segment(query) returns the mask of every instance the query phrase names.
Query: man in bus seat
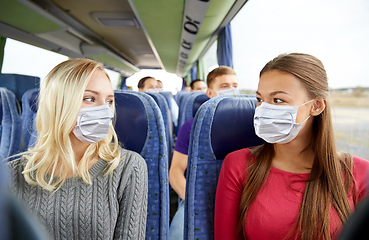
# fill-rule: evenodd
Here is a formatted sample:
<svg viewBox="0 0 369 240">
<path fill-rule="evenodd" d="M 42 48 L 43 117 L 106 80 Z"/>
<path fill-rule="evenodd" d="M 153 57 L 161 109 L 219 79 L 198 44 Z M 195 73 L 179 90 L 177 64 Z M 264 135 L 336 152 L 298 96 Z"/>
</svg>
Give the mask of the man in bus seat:
<svg viewBox="0 0 369 240">
<path fill-rule="evenodd" d="M 138 90 L 141 92 L 158 92 L 157 87 L 158 84 L 156 79 L 152 78 L 154 77 L 147 76 L 139 80 L 138 85 Z M 151 89 L 155 89 L 156 90 L 151 90 Z"/>
<path fill-rule="evenodd" d="M 157 89 L 159 89 L 159 91 L 163 91 L 163 84 L 161 80 L 157 80 Z"/>
<path fill-rule="evenodd" d="M 178 209 L 172 221 L 169 232 L 169 240 L 176 239 L 183 239 L 184 211 L 184 204 L 186 184 L 185 172 L 187 168 L 188 152 L 191 128 L 193 124 L 194 118 L 192 118 L 185 122 L 179 130 L 169 172 L 169 181 L 172 188 L 178 195 L 180 199 L 178 205 Z M 239 94 L 236 74 L 232 68 L 225 66 L 220 66 L 209 73 L 207 77 L 207 84 L 208 88 L 206 91 L 206 95 L 210 98 L 223 95 L 237 95 Z"/>
<path fill-rule="evenodd" d="M 206 89 L 206 85 L 205 82 L 199 79 L 195 79 L 197 80 L 193 80 L 190 85 L 191 89 L 191 91 L 204 91 L 205 93 Z"/>
</svg>

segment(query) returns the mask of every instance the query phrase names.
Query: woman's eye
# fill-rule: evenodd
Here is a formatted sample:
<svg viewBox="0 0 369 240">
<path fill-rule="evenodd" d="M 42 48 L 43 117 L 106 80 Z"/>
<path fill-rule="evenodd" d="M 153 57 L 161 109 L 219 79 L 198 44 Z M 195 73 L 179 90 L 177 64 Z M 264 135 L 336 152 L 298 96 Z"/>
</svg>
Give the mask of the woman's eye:
<svg viewBox="0 0 369 240">
<path fill-rule="evenodd" d="M 256 98 L 258 102 L 263 102 L 263 100 L 262 99 L 257 97 L 258 98 Z"/>
<path fill-rule="evenodd" d="M 283 100 L 276 98 L 274 99 L 274 103 L 283 103 Z"/>
<path fill-rule="evenodd" d="M 86 101 L 91 102 L 95 101 L 94 100 L 94 98 L 92 97 L 86 97 L 82 100 Z"/>
<path fill-rule="evenodd" d="M 112 105 L 113 104 L 113 100 L 107 100 L 106 102 L 107 104 Z"/>
</svg>

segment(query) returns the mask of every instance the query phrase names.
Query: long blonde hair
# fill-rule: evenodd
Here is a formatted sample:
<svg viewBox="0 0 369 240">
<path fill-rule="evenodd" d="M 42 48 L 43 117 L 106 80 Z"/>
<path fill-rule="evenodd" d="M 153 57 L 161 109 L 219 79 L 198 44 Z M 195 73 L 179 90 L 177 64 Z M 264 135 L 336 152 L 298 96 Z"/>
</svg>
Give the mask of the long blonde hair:
<svg viewBox="0 0 369 240">
<path fill-rule="evenodd" d="M 318 116 L 314 117 L 313 126 L 313 135 L 311 144 L 315 157 L 311 172 L 309 176 L 300 208 L 295 224 L 289 235 L 296 239 L 300 236 L 302 240 L 325 239 L 331 239 L 329 225 L 329 217 L 330 205 L 331 203 L 342 223 L 346 221 L 351 211 L 349 200 L 349 194 L 356 203 L 356 195 L 355 184 L 352 174 L 352 157 L 347 154 L 338 155 L 336 150 L 331 117 L 331 112 L 329 100 L 329 92 L 327 76 L 323 65 L 320 60 L 313 56 L 306 54 L 292 53 L 279 56 L 267 63 L 260 73 L 260 76 L 266 72 L 273 70 L 277 70 L 289 73 L 293 75 L 299 79 L 306 89 L 311 98 L 319 98 L 325 101 L 326 106 L 322 113 Z M 239 228 L 242 236 L 246 238 L 245 226 L 246 218 L 248 211 L 255 200 L 258 193 L 265 182 L 269 173 L 274 152 L 274 148 L 273 144 L 266 143 L 261 146 L 252 149 L 252 156 L 253 160 L 249 159 L 247 170 L 248 174 L 242 196 L 239 209 Z"/>
<path fill-rule="evenodd" d="M 104 69 L 102 64 L 88 59 L 72 59 L 61 63 L 52 69 L 42 84 L 40 90 L 36 119 L 37 139 L 36 144 L 26 152 L 22 154 L 27 160 L 25 168 L 23 172 L 25 179 L 29 184 L 38 185 L 49 191 L 56 191 L 65 181 L 70 174 L 77 175 L 83 179 L 87 184 L 92 184 L 91 177 L 88 171 L 92 156 L 97 155 L 102 159 L 109 162 L 109 166 L 106 170 L 105 174 L 110 174 L 118 165 L 121 158 L 120 153 L 120 149 L 116 133 L 112 124 L 107 135 L 104 139 L 97 143 L 90 144 L 86 150 L 81 160 L 77 166 L 69 135 L 74 129 L 81 106 L 85 89 L 92 75 L 96 71 L 103 71 L 109 79 Z"/>
</svg>

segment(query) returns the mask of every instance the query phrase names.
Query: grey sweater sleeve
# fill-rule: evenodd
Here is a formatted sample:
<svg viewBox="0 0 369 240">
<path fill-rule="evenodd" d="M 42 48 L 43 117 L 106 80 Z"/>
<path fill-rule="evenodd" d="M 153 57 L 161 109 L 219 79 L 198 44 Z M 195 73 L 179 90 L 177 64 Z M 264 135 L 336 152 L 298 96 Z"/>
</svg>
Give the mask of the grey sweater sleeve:
<svg viewBox="0 0 369 240">
<path fill-rule="evenodd" d="M 119 208 L 119 213 L 114 234 L 114 239 L 145 239 L 147 211 L 148 178 L 147 168 L 145 160 L 141 156 L 134 152 L 129 152 L 124 153 L 123 161 L 128 161 L 123 171 L 130 172 L 129 176 L 120 179 L 121 183 L 120 182 L 118 192 Z M 126 174 L 122 174 L 122 176 L 126 176 Z"/>
</svg>

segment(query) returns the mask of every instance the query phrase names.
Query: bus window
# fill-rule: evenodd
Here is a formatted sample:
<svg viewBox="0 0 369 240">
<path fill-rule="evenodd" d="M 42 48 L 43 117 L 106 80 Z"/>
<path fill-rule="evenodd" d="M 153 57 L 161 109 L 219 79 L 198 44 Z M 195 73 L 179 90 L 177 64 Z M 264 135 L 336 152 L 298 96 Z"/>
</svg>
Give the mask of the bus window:
<svg viewBox="0 0 369 240">
<path fill-rule="evenodd" d="M 9 73 L 27 75 L 40 77 L 41 83 L 45 77 L 50 70 L 58 64 L 69 59 L 67 56 L 50 51 L 40 48 L 24 43 L 8 38 L 7 38 L 5 47 L 3 64 L 1 73 Z M 120 79 L 120 74 L 114 71 L 107 69 L 105 69 L 111 80 L 114 89 L 117 89 Z"/>
<path fill-rule="evenodd" d="M 54 67 L 61 62 L 68 60 L 68 57 L 63 55 L 59 54 L 24 43 L 8 38 L 7 38 L 5 47 L 3 65 L 2 69 L 2 73 L 10 73 L 26 75 L 35 76 L 40 77 L 41 81 L 45 78 L 48 72 Z"/>
</svg>

